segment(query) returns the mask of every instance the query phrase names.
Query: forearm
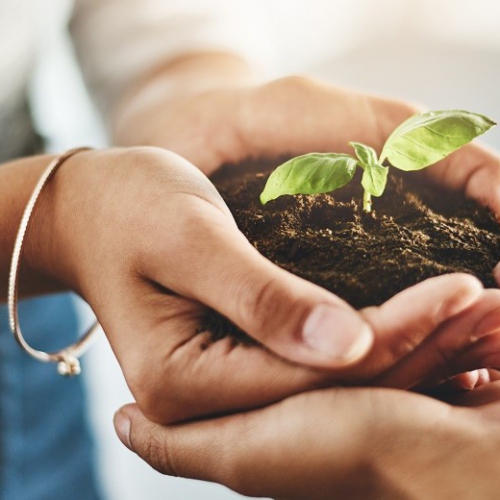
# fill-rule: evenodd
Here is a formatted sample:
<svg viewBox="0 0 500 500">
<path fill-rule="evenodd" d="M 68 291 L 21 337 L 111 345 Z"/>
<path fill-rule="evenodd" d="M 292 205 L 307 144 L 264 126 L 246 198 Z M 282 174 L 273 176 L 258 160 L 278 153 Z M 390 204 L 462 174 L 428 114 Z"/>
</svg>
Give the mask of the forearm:
<svg viewBox="0 0 500 500">
<path fill-rule="evenodd" d="M 10 262 L 17 232 L 25 206 L 41 174 L 54 157 L 49 155 L 43 155 L 18 160 L 0 165 L 0 301 L 6 301 Z M 32 258 L 23 260 L 21 282 L 21 293 L 25 295 L 55 291 L 61 289 L 62 285 L 55 279 L 49 277 L 43 273 L 35 270 L 36 265 Z M 31 257 L 41 256 L 44 251 L 43 245 L 31 238 L 33 231 L 31 231 L 27 238 L 25 247 Z"/>
<path fill-rule="evenodd" d="M 163 67 L 154 69 L 129 90 L 114 111 L 111 118 L 112 134 L 116 143 L 125 145 L 152 144 L 161 146 L 159 138 L 166 136 L 159 131 L 164 124 L 164 117 L 167 113 L 172 113 L 172 109 L 182 105 L 185 101 L 210 91 L 244 87 L 256 82 L 256 76 L 248 61 L 236 54 L 226 53 L 200 53 L 183 56 Z"/>
</svg>

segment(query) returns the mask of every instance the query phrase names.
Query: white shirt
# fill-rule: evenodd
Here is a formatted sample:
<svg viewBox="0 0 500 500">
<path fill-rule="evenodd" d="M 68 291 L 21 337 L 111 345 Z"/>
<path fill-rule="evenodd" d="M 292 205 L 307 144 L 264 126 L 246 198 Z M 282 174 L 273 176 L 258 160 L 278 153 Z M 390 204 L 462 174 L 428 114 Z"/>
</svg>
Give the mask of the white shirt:
<svg viewBox="0 0 500 500">
<path fill-rule="evenodd" d="M 231 8 L 231 2 L 219 0 L 75 0 L 70 25 L 70 31 L 77 55 L 90 91 L 103 112 L 109 108 L 128 86 L 147 72 L 184 54 L 196 51 L 224 51 L 248 53 L 248 46 L 242 36 L 240 22 L 235 22 L 235 11 Z M 22 144 L 32 132 L 26 122 L 26 112 L 20 112 L 26 100 L 27 86 L 37 58 L 47 42 L 66 20 L 70 4 L 65 0 L 0 0 L 0 158 L 6 158 L 16 153 L 19 148 L 15 143 Z"/>
<path fill-rule="evenodd" d="M 500 47 L 497 0 L 483 0 L 471 4 L 469 0 L 338 0 L 263 0 L 250 2 L 246 0 L 75 0 L 71 26 L 72 38 L 89 88 L 103 112 L 121 96 L 123 89 L 150 69 L 188 52 L 202 50 L 228 50 L 255 56 L 261 61 L 272 48 L 250 37 L 257 29 L 266 28 L 274 44 L 275 67 L 290 72 L 311 67 L 314 60 L 326 60 L 332 52 L 346 50 L 359 43 L 367 45 L 381 37 L 405 38 L 405 34 L 418 30 L 424 35 L 450 43 L 471 41 L 485 47 Z M 13 137 L 29 131 L 24 119 L 13 118 L 25 98 L 26 86 L 38 53 L 48 40 L 67 20 L 64 15 L 73 6 L 69 0 L 0 0 L 0 155 L 13 147 Z M 255 25 L 248 15 L 242 22 L 241 12 L 259 17 Z"/>
</svg>

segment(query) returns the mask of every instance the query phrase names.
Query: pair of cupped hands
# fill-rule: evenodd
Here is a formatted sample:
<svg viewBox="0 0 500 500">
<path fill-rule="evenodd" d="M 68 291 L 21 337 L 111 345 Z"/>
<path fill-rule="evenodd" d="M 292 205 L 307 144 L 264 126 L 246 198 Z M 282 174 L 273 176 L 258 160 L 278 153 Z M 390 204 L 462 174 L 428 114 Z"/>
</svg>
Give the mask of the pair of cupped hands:
<svg viewBox="0 0 500 500">
<path fill-rule="evenodd" d="M 471 427 L 486 420 L 496 430 L 497 388 L 485 369 L 500 366 L 500 290 L 485 290 L 473 276 L 458 274 L 433 278 L 407 289 L 380 306 L 356 311 L 336 296 L 279 268 L 261 256 L 239 231 L 228 208 L 206 176 L 225 163 L 235 163 L 249 156 L 272 157 L 316 151 L 346 151 L 349 140 L 361 141 L 378 149 L 393 129 L 416 110 L 409 104 L 356 93 L 303 78 L 289 78 L 253 87 L 213 91 L 179 100 L 165 112 L 149 115 L 148 141 L 163 148 L 137 148 L 82 152 L 69 160 L 49 185 L 38 214 L 56 214 L 42 226 L 52 246 L 40 268 L 52 270 L 52 277 L 72 286 L 89 302 L 107 335 L 137 403 L 119 410 L 114 420 L 121 440 L 161 472 L 221 482 L 245 494 L 288 498 L 327 498 L 345 488 L 346 497 L 378 483 L 380 470 L 418 474 L 433 443 L 432 463 L 453 448 L 454 439 L 466 450 Z M 463 191 L 500 214 L 500 159 L 479 145 L 470 145 L 425 172 L 431 182 Z M 200 320 L 208 308 L 216 309 L 253 337 L 260 346 L 237 345 L 229 337 L 211 343 L 209 332 L 199 332 Z M 466 409 L 412 392 L 388 389 L 427 389 L 443 383 L 469 389 L 481 385 L 460 401 L 478 406 Z M 415 445 L 423 457 L 409 464 L 404 452 Z"/>
</svg>

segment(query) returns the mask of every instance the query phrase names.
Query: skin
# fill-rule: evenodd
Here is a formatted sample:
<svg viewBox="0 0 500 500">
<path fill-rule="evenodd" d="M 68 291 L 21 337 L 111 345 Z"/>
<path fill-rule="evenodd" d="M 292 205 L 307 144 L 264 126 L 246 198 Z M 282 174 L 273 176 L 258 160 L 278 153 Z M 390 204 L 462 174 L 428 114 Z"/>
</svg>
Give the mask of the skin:
<svg viewBox="0 0 500 500">
<path fill-rule="evenodd" d="M 268 82 L 261 83 L 247 63 L 236 55 L 209 53 L 187 55 L 156 69 L 141 79 L 120 99 L 115 107 L 112 119 L 115 142 L 130 146 L 144 144 L 167 148 L 182 155 L 208 175 L 225 163 L 234 163 L 249 157 L 276 157 L 286 154 L 297 155 L 315 151 L 351 152 L 348 142 L 357 141 L 372 147 L 379 153 L 390 133 L 404 120 L 423 108 L 413 103 L 381 97 L 340 87 L 303 76 L 291 76 Z M 468 196 L 490 207 L 494 213 L 500 214 L 500 159 L 496 153 L 476 144 L 470 144 L 441 162 L 415 175 L 424 175 L 434 182 L 452 189 L 461 190 Z"/>
<path fill-rule="evenodd" d="M 122 144 L 149 144 L 172 149 L 189 159 L 208 175 L 224 163 L 235 163 L 248 157 L 279 157 L 285 154 L 296 155 L 314 151 L 349 151 L 348 141 L 357 140 L 370 145 L 380 153 L 383 144 L 392 131 L 405 119 L 422 108 L 412 103 L 384 98 L 334 86 L 305 77 L 289 77 L 261 84 L 247 63 L 234 54 L 199 53 L 185 56 L 158 68 L 142 79 L 123 97 L 114 114 L 115 140 Z M 423 172 L 430 180 L 454 189 L 459 189 L 489 207 L 496 213 L 500 213 L 500 178 L 499 157 L 494 153 L 474 144 L 465 147 L 444 161 Z M 471 387 L 478 374 L 460 375 L 456 383 Z"/>
<path fill-rule="evenodd" d="M 153 72 L 130 89 L 117 105 L 112 118 L 115 142 L 124 145 L 147 144 L 166 148 L 179 153 L 209 175 L 224 163 L 235 163 L 248 157 L 273 157 L 286 154 L 296 155 L 313 151 L 350 152 L 349 141 L 356 140 L 380 150 L 383 143 L 395 127 L 418 109 L 415 105 L 338 87 L 302 76 L 293 76 L 261 83 L 244 61 L 229 54 L 193 54 L 181 58 Z"/>
<path fill-rule="evenodd" d="M 162 427 L 148 422 L 135 405 L 124 406 L 115 417 L 115 427 L 124 444 L 162 473 L 220 483 L 244 495 L 292 500 L 363 499 L 431 499 L 454 498 L 465 500 L 498 498 L 499 479 L 498 450 L 500 446 L 500 382 L 493 382 L 453 399 L 454 406 L 422 395 L 395 390 L 357 388 L 349 389 L 331 389 L 298 395 L 260 410 L 186 424 Z"/>
<path fill-rule="evenodd" d="M 471 275 L 451 275 L 435 278 L 405 291 L 381 306 L 357 312 L 335 296 L 276 267 L 259 254 L 241 234 L 216 190 L 199 170 L 175 154 L 151 148 L 81 152 L 67 161 L 47 187 L 36 210 L 26 244 L 22 291 L 32 294 L 72 288 L 81 294 L 91 306 L 106 333 L 139 406 L 150 419 L 162 423 L 262 406 L 299 392 L 333 384 L 367 382 L 385 375 L 384 384 L 398 387 L 398 370 L 387 371 L 400 361 L 405 385 L 413 386 L 442 366 L 442 359 L 431 356 L 436 350 L 450 359 L 458 358 L 476 339 L 500 331 L 500 317 L 483 322 L 500 307 L 500 291 L 485 291 Z M 0 166 L 0 209 L 10 210 L 10 218 L 3 219 L 2 244 L 7 249 L 12 243 L 21 212 L 35 180 L 50 158 L 37 157 Z M 302 334 L 309 315 L 317 307 L 333 309 L 333 318 L 325 322 L 328 340 L 341 336 L 343 347 L 350 333 L 361 333 L 362 345 L 354 353 L 348 344 L 345 356 L 313 350 Z M 210 344 L 207 332 L 197 333 L 200 317 L 207 306 L 217 308 L 267 348 L 234 345 L 229 338 Z M 484 365 L 484 358 L 492 354 L 488 349 L 462 362 L 457 362 L 443 378 Z M 405 372 L 404 358 L 419 351 L 422 359 L 413 362 L 415 378 Z M 2 283 L 7 281 L 8 258 L 1 257 Z"/>
<path fill-rule="evenodd" d="M 471 276 L 451 275 L 427 281 L 402 293 L 380 307 L 356 312 L 335 296 L 281 270 L 259 255 L 241 234 L 220 197 L 202 173 L 180 157 L 159 148 L 134 148 L 82 153 L 70 159 L 50 183 L 37 209 L 27 244 L 23 291 L 34 294 L 72 287 L 89 302 L 105 330 L 139 406 L 149 419 L 162 423 L 263 406 L 299 392 L 339 383 L 349 384 L 370 383 L 382 377 L 385 385 L 398 386 L 398 370 L 385 373 L 397 364 L 402 371 L 408 354 L 421 352 L 415 377 L 406 375 L 404 386 L 414 386 L 433 373 L 447 360 L 459 359 L 478 338 L 500 331 L 499 293 L 486 291 Z M 253 83 L 242 60 L 221 54 L 183 59 L 160 69 L 135 87 L 115 112 L 116 141 L 131 145 L 148 143 L 181 152 L 207 173 L 226 161 L 236 161 L 251 154 L 266 155 L 283 154 L 293 144 L 292 153 L 333 147 L 344 138 L 344 123 L 352 124 L 361 141 L 371 144 L 370 136 L 380 138 L 407 115 L 411 106 L 331 87 L 302 78 L 290 78 L 261 85 Z M 0 212 L 10 215 L 1 221 L 0 276 L 6 283 L 8 260 L 20 214 L 35 181 L 50 158 L 38 157 L 10 163 L 0 168 Z M 208 334 L 195 332 L 206 306 L 220 310 L 267 348 L 236 346 L 227 339 L 206 346 Z M 489 163 L 498 159 L 477 148 L 465 168 L 481 166 L 484 185 L 499 185 Z M 440 374 L 444 378 L 485 364 L 495 353 L 485 349 Z M 311 314 L 315 315 L 313 332 L 323 330 L 321 349 L 313 349 L 303 333 L 311 326 Z M 315 116 L 314 129 L 296 116 Z M 358 125 L 353 117 L 361 109 L 368 118 Z M 494 315 L 487 328 L 477 319 Z M 490 202 L 499 205 L 499 197 L 491 197 Z M 337 113 L 323 113 L 329 107 Z"/>
<path fill-rule="evenodd" d="M 260 410 L 183 425 L 160 427 L 149 422 L 135 406 L 125 407 L 117 415 L 115 424 L 123 442 L 161 472 L 219 482 L 245 494 L 294 499 L 339 498 L 496 498 L 499 484 L 495 466 L 500 437 L 498 423 L 498 384 L 488 384 L 490 375 L 482 370 L 456 377 L 447 387 L 480 387 L 461 403 L 479 405 L 472 409 L 457 408 L 424 396 L 385 389 L 331 389 L 298 395 Z M 301 154 L 312 151 L 347 151 L 349 141 L 356 140 L 380 150 L 391 130 L 420 108 L 412 104 L 356 92 L 301 77 L 291 77 L 263 84 L 254 81 L 248 68 L 237 57 L 219 54 L 193 54 L 162 67 L 138 83 L 115 110 L 115 139 L 122 144 L 152 144 L 181 153 L 208 175 L 225 163 L 235 163 L 249 156 L 270 157 Z M 410 295 L 424 290 L 418 287 L 439 285 L 439 293 L 449 293 L 456 282 L 432 281 L 408 290 L 380 308 L 370 308 L 360 312 L 376 332 L 373 350 L 360 365 L 343 372 L 342 383 L 425 388 L 448 380 L 452 374 L 487 366 L 498 366 L 499 324 L 498 291 L 483 291 L 459 313 L 437 322 L 436 311 L 447 311 L 432 300 L 427 305 L 436 312 L 428 316 L 429 309 L 416 310 L 427 296 L 426 292 L 413 301 Z M 465 193 L 500 215 L 500 160 L 496 154 L 473 143 L 422 173 L 431 181 Z M 390 330 L 398 339 L 386 352 L 376 351 L 382 339 L 391 338 Z M 383 322 L 382 331 L 372 324 L 376 317 Z M 415 321 L 406 324 L 413 309 Z M 259 378 L 259 371 L 248 376 Z"/>
</svg>

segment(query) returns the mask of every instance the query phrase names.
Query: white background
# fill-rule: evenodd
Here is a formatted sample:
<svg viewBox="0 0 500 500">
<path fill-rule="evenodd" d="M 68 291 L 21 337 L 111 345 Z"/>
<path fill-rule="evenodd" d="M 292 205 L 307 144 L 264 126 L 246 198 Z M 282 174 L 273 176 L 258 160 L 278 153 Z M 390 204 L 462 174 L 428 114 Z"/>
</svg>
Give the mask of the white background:
<svg viewBox="0 0 500 500">
<path fill-rule="evenodd" d="M 482 112 L 500 121 L 500 8 L 497 0 L 340 0 L 261 0 L 249 1 L 237 0 L 249 41 L 261 55 L 270 74 L 274 76 L 296 72 L 313 74 L 340 84 L 418 101 L 434 109 L 461 108 Z M 148 468 L 121 446 L 113 432 L 111 422 L 114 409 L 131 399 L 105 339 L 101 339 L 88 356 L 86 370 L 91 396 L 90 415 L 98 437 L 99 467 L 110 500 L 205 499 L 229 500 L 238 496 L 219 486 L 162 477 Z M 38 121 L 49 139 L 51 148 L 60 151 L 72 146 L 85 144 L 100 146 L 106 143 L 102 128 L 92 109 L 74 64 L 66 39 L 61 35 L 53 35 L 47 52 L 37 74 L 34 90 Z M 495 130 L 486 136 L 485 142 L 500 148 L 500 132 Z M 64 2 L 54 1 L 54 13 Z M 54 14 L 54 27 L 59 17 Z"/>
</svg>

